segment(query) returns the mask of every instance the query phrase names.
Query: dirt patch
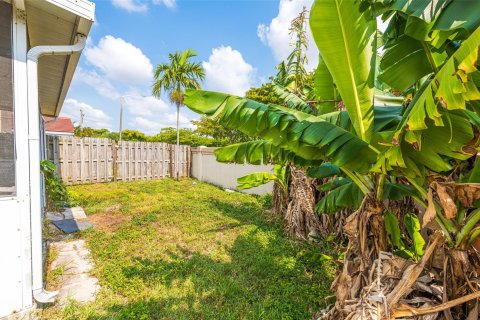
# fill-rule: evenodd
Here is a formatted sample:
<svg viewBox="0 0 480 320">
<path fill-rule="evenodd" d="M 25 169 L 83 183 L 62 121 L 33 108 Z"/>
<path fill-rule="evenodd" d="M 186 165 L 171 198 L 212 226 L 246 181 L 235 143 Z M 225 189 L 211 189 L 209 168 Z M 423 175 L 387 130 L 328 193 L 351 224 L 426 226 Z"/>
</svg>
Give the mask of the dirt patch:
<svg viewBox="0 0 480 320">
<path fill-rule="evenodd" d="M 108 207 L 105 209 L 105 212 L 109 213 L 113 212 L 118 211 L 121 209 L 121 204 L 115 204 L 115 205 Z"/>
<path fill-rule="evenodd" d="M 129 219 L 129 217 L 119 213 L 112 212 L 103 212 L 95 214 L 89 216 L 88 219 L 97 229 L 109 232 L 115 232 L 120 226 L 123 223 Z"/>
</svg>

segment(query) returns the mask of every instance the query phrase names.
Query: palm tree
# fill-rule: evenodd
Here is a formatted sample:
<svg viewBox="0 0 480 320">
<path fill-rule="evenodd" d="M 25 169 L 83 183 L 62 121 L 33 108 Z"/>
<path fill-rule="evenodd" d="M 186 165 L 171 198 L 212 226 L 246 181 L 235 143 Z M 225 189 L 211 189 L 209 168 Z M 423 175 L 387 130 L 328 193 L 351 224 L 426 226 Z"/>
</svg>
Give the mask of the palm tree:
<svg viewBox="0 0 480 320">
<path fill-rule="evenodd" d="M 205 76 L 205 71 L 199 62 L 191 62 L 189 59 L 198 55 L 193 49 L 186 49 L 185 51 L 172 53 L 169 54 L 169 62 L 167 63 L 157 65 L 154 76 L 156 78 L 152 88 L 152 94 L 159 98 L 163 90 L 169 94 L 169 100 L 177 106 L 177 123 L 176 127 L 177 131 L 177 146 L 175 166 L 176 177 L 179 181 L 179 146 L 180 142 L 179 129 L 179 122 L 180 108 L 183 104 L 185 89 L 200 89 L 200 85 L 199 80 L 203 81 Z"/>
</svg>

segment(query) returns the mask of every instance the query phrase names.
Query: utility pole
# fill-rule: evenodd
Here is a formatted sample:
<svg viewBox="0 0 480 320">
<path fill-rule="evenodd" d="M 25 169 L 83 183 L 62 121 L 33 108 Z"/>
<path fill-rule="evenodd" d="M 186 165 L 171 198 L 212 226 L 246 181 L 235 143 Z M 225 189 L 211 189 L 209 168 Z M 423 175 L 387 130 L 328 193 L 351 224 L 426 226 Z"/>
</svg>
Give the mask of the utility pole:
<svg viewBox="0 0 480 320">
<path fill-rule="evenodd" d="M 84 130 L 83 129 L 83 125 L 84 115 L 85 115 L 82 108 L 80 108 L 80 125 L 79 123 L 80 131 Z"/>
<path fill-rule="evenodd" d="M 123 141 L 122 140 L 122 129 L 123 121 L 122 123 L 123 111 L 123 107 L 125 102 L 125 98 L 128 97 L 140 97 L 145 98 L 149 96 L 142 95 L 130 94 L 131 95 L 126 95 L 120 96 L 120 109 L 119 128 L 119 142 Z"/>
<path fill-rule="evenodd" d="M 122 124 L 123 110 L 124 96 L 121 96 L 120 99 L 120 110 L 119 127 L 119 142 L 123 141 L 122 140 Z"/>
</svg>

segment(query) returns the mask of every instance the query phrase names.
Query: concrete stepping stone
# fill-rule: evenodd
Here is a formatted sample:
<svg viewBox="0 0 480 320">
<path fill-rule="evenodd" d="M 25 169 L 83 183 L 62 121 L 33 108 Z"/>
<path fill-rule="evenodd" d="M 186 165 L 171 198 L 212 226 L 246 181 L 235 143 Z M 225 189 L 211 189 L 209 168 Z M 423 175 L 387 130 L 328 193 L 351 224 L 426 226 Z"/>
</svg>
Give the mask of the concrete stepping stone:
<svg viewBox="0 0 480 320">
<path fill-rule="evenodd" d="M 65 301 L 70 298 L 80 302 L 90 302 L 95 300 L 96 294 L 100 288 L 97 279 L 89 274 L 93 267 L 89 251 L 85 246 L 85 240 L 76 240 L 74 241 L 62 241 L 51 244 L 51 249 L 57 253 L 57 258 L 51 263 L 51 269 L 63 268 L 63 273 L 60 280 L 61 286 L 58 297 L 59 301 Z"/>
<path fill-rule="evenodd" d="M 53 226 L 54 225 L 65 233 L 67 234 L 76 232 L 87 229 L 94 226 L 93 225 L 93 224 L 85 220 L 65 219 L 67 220 L 64 220 L 52 221 Z"/>
<path fill-rule="evenodd" d="M 78 220 L 87 219 L 87 217 L 82 207 L 72 207 L 72 208 L 68 208 L 61 212 L 47 212 L 47 219 L 51 221 L 65 220 L 70 219 L 74 219 Z"/>
<path fill-rule="evenodd" d="M 51 221 L 56 227 L 62 231 L 67 234 L 76 232 L 87 229 L 94 226 L 89 221 L 88 223 L 87 217 L 84 211 L 81 207 L 71 207 L 73 208 L 68 208 L 62 212 L 59 213 L 55 212 L 47 212 L 47 219 Z"/>
</svg>

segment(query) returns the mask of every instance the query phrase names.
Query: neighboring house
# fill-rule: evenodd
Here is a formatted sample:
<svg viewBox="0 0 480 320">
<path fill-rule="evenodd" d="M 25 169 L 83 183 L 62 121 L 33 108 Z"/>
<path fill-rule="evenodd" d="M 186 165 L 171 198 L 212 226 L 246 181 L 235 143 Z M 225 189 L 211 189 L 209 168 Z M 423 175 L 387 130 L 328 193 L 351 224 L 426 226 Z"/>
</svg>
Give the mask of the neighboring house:
<svg viewBox="0 0 480 320">
<path fill-rule="evenodd" d="M 0 0 L 0 244 L 0 318 L 23 312 L 33 308 L 36 302 L 43 303 L 53 301 L 55 294 L 44 290 L 42 224 L 43 215 L 40 164 L 43 142 L 40 115 L 57 117 L 60 111 L 94 18 L 94 4 L 84 0 Z"/>
<path fill-rule="evenodd" d="M 74 136 L 74 125 L 69 117 L 51 117 L 43 116 L 44 126 L 44 130 L 46 135 L 61 136 Z"/>
</svg>

